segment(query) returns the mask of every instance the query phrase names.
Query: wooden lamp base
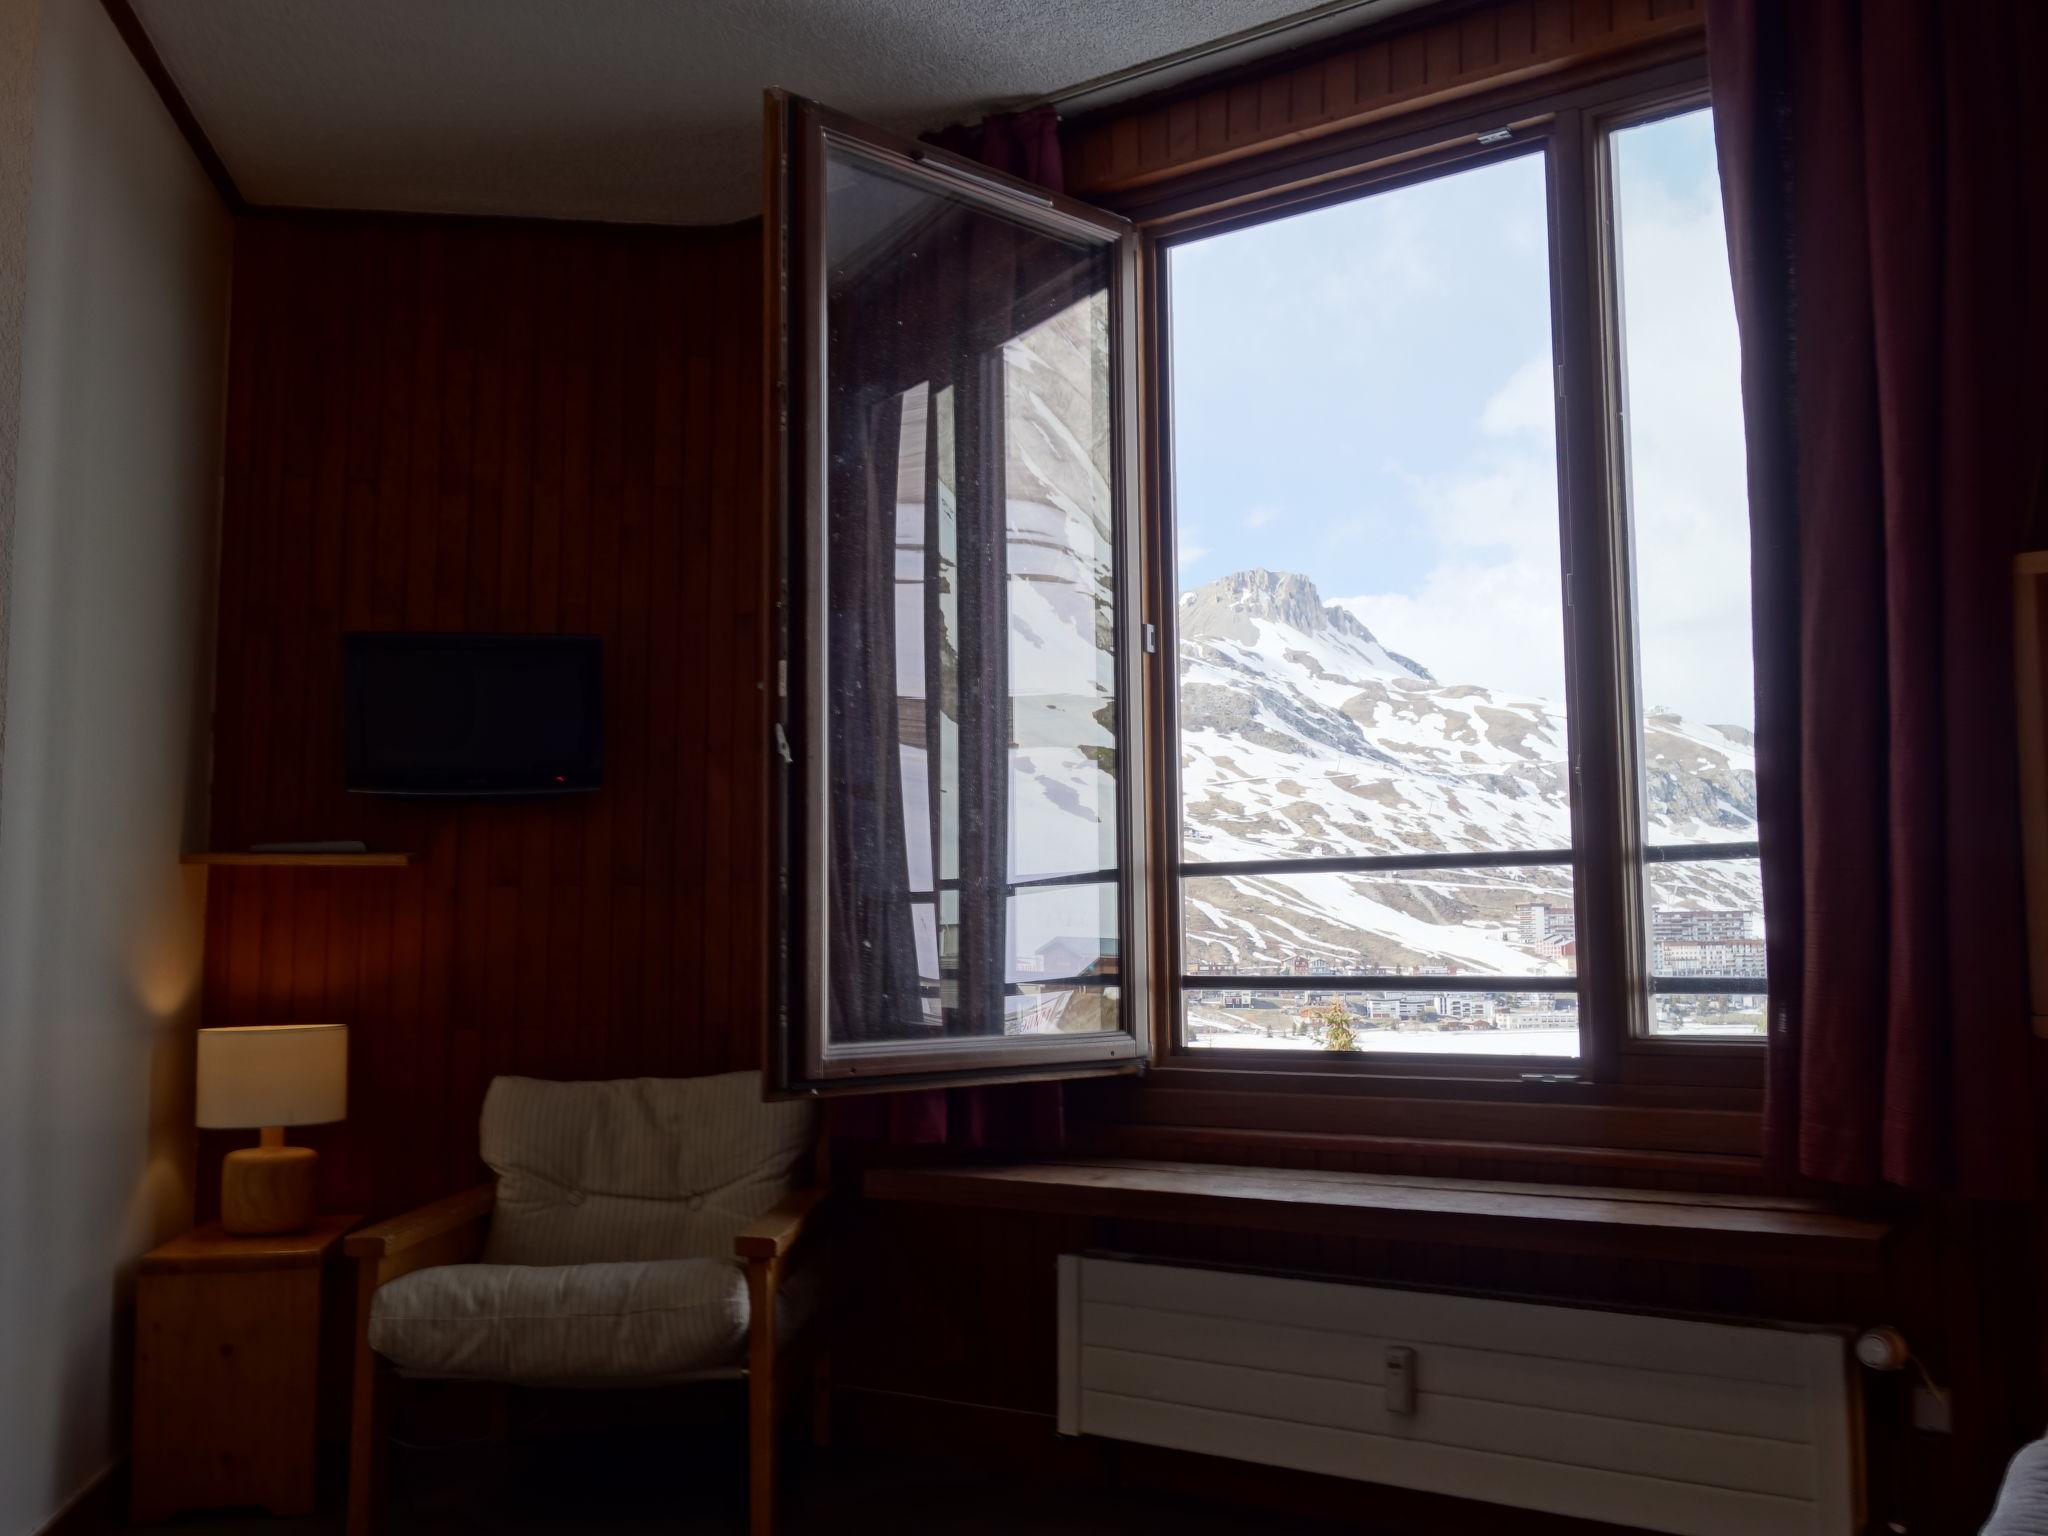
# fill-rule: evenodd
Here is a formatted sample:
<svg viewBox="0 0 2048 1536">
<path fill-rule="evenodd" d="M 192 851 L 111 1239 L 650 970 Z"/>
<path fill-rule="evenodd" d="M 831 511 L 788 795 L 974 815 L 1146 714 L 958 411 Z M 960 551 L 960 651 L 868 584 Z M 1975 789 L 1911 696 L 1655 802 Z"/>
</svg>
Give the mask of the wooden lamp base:
<svg viewBox="0 0 2048 1536">
<path fill-rule="evenodd" d="M 318 1155 L 312 1148 L 284 1144 L 282 1127 L 264 1127 L 260 1146 L 233 1151 L 225 1157 L 222 1172 L 221 1224 L 229 1234 L 260 1235 L 299 1232 L 310 1226 L 318 1213 L 316 1182 Z"/>
</svg>

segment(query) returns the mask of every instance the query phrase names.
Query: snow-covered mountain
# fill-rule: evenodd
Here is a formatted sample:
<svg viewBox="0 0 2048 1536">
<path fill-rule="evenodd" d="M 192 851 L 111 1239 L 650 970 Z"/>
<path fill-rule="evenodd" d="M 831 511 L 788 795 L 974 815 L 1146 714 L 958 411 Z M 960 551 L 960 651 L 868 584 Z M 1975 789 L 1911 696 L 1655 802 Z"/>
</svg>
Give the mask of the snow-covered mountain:
<svg viewBox="0 0 2048 1536">
<path fill-rule="evenodd" d="M 1526 851 L 1569 848 L 1571 837 L 1566 726 L 1561 703 L 1434 677 L 1425 663 L 1387 648 L 1347 607 L 1325 602 L 1305 576 L 1260 570 L 1237 572 L 1182 596 L 1179 609 L 1184 857 L 1203 862 L 1367 854 Z M 1196 877 L 1185 884 L 1186 960 L 1191 969 L 1257 973 L 1282 968 L 1564 975 L 1572 969 L 1571 870 L 1564 864 L 1492 870 Z M 1651 710 L 1645 732 L 1647 809 L 1652 843 L 1741 840 L 1755 836 L 1755 759 L 1747 733 Z M 1752 912 L 1759 906 L 1753 865 L 1707 863 L 1660 868 L 1652 905 L 1662 909 Z"/>
</svg>

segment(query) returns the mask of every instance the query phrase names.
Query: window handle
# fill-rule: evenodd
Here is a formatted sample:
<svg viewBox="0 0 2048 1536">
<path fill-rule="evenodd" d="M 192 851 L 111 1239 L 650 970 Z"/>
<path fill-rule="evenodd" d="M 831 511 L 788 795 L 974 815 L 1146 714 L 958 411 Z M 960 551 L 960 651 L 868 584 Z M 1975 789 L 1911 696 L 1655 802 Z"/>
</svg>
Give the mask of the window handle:
<svg viewBox="0 0 2048 1536">
<path fill-rule="evenodd" d="M 1390 1346 L 1385 1350 L 1383 1382 L 1384 1404 L 1388 1414 L 1413 1415 L 1416 1410 L 1416 1350 L 1407 1346 Z"/>
</svg>

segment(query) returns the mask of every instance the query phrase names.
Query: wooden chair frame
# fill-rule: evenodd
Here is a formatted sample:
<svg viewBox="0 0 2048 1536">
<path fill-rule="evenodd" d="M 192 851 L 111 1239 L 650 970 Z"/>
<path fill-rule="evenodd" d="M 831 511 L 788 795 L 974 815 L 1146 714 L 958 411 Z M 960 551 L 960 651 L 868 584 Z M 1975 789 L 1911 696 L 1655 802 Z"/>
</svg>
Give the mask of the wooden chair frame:
<svg viewBox="0 0 2048 1536">
<path fill-rule="evenodd" d="M 349 1536 L 374 1536 L 383 1502 L 390 1369 L 370 1347 L 369 1328 L 377 1289 L 421 1268 L 477 1262 L 495 1205 L 496 1183 L 487 1183 L 350 1234 L 344 1248 L 357 1267 L 352 1423 L 347 1527 Z M 822 1351 L 778 1340 L 775 1325 L 776 1304 L 789 1255 L 815 1227 L 814 1214 L 828 1192 L 823 1186 L 798 1189 L 745 1227 L 735 1238 L 735 1256 L 745 1261 L 750 1305 L 748 1353 L 749 1522 L 752 1536 L 771 1536 L 775 1526 L 776 1442 L 783 1413 L 794 1400 L 797 1375 L 807 1364 L 814 1384 L 813 1435 L 821 1444 L 829 1437 Z"/>
</svg>

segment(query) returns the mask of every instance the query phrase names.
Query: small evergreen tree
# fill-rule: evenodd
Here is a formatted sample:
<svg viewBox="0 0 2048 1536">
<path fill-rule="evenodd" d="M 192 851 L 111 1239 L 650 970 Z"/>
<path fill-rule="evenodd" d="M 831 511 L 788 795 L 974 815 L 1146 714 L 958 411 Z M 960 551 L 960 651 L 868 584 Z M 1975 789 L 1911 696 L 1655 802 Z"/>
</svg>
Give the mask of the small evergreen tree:
<svg viewBox="0 0 2048 1536">
<path fill-rule="evenodd" d="M 1356 1040 L 1351 1021 L 1352 1017 L 1346 1005 L 1340 1001 L 1308 1010 L 1322 1036 L 1323 1047 L 1329 1051 L 1347 1052 L 1356 1049 Z"/>
</svg>

